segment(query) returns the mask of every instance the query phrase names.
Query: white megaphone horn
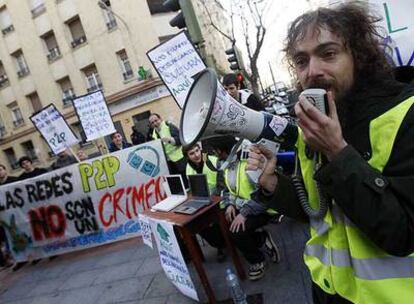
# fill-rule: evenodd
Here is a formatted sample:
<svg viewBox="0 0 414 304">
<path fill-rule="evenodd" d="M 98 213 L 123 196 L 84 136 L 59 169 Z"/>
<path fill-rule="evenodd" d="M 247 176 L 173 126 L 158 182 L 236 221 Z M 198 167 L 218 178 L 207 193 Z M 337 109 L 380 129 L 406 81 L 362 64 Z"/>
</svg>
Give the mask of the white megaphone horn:
<svg viewBox="0 0 414 304">
<path fill-rule="evenodd" d="M 183 146 L 190 146 L 201 140 L 216 136 L 229 135 L 246 139 L 256 142 L 263 138 L 269 140 L 279 142 L 285 146 L 293 146 L 296 141 L 298 133 L 297 126 L 284 117 L 277 116 L 264 112 L 258 112 L 250 109 L 238 102 L 229 95 L 218 81 L 216 73 L 211 68 L 207 68 L 198 74 L 193 83 L 187 96 L 181 116 L 180 127 L 180 139 Z"/>
</svg>

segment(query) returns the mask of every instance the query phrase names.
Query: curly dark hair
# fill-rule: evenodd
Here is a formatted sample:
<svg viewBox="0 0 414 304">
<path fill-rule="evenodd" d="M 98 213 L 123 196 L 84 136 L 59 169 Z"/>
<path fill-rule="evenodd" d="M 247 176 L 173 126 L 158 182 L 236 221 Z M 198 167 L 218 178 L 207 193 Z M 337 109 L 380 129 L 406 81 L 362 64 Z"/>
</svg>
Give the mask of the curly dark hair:
<svg viewBox="0 0 414 304">
<path fill-rule="evenodd" d="M 355 69 L 354 74 L 354 78 L 356 82 L 371 83 L 379 79 L 387 79 L 391 78 L 391 67 L 386 58 L 386 52 L 388 48 L 385 42 L 385 37 L 381 34 L 380 28 L 375 24 L 383 18 L 369 13 L 365 4 L 353 2 L 340 5 L 334 8 L 318 8 L 317 10 L 305 13 L 292 22 L 289 28 L 284 50 L 289 64 L 292 70 L 294 68 L 293 57 L 297 42 L 302 40 L 310 29 L 317 33 L 322 29 L 328 30 L 336 34 L 343 39 L 344 46 L 350 50 L 353 56 Z"/>
</svg>

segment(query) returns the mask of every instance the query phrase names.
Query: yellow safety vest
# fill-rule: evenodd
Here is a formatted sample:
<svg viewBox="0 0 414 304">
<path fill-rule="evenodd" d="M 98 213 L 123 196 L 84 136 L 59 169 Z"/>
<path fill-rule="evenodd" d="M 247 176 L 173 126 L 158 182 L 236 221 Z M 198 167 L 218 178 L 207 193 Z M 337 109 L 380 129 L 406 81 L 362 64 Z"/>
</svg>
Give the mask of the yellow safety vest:
<svg viewBox="0 0 414 304">
<path fill-rule="evenodd" d="M 310 225 L 311 237 L 306 245 L 304 256 L 305 262 L 310 271 L 313 281 L 328 294 L 338 294 L 342 297 L 354 303 L 361 304 L 409 304 L 414 303 L 414 253 L 407 257 L 401 257 L 391 256 L 379 248 L 362 233 L 346 216 L 334 201 L 324 218 L 317 220 L 311 219 Z M 411 97 L 370 122 L 370 139 L 372 150 L 372 157 L 368 163 L 374 168 L 382 172 L 390 157 L 396 136 L 404 117 L 414 102 L 414 97 Z M 308 159 L 305 154 L 305 144 L 301 133 L 297 143 L 298 155 L 309 202 L 312 208 L 319 208 L 319 200 L 315 182 L 313 178 L 313 160 Z"/>
<path fill-rule="evenodd" d="M 230 182 L 229 173 L 229 168 L 226 169 L 224 173 L 224 178 L 226 186 L 231 194 L 242 199 L 247 200 L 251 198 L 251 193 L 255 191 L 255 187 L 250 181 L 246 172 L 247 161 L 239 161 L 235 169 L 237 174 L 235 175 L 236 179 L 234 182 Z M 269 208 L 265 211 L 270 215 L 278 214 L 274 209 Z M 236 186 L 232 188 L 232 184 Z"/>
<path fill-rule="evenodd" d="M 166 143 L 163 143 L 163 144 L 167 158 L 169 161 L 176 162 L 183 158 L 183 156 L 180 145 L 178 146 Z M 168 137 L 172 137 L 171 134 L 169 126 L 164 122 L 166 121 L 162 121 L 160 127 L 160 131 L 157 132 L 154 128 L 152 136 L 155 140 L 157 138 Z"/>
<path fill-rule="evenodd" d="M 217 186 L 217 172 L 212 170 L 207 166 L 206 162 L 204 162 L 202 173 L 206 175 L 209 189 L 210 193 L 211 194 L 215 193 Z M 186 170 L 186 175 L 192 175 L 197 174 L 196 170 L 193 169 L 189 163 L 187 163 Z M 213 156 L 206 156 L 215 167 L 217 163 L 217 157 Z"/>
</svg>

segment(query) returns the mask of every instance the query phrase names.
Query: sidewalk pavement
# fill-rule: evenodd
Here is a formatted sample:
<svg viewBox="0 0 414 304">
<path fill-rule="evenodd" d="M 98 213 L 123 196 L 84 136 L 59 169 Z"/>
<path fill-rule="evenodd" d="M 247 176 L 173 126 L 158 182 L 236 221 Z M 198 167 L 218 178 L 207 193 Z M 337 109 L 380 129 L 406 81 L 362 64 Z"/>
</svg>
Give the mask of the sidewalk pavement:
<svg viewBox="0 0 414 304">
<path fill-rule="evenodd" d="M 36 265 L 27 265 L 14 273 L 9 269 L 0 269 L 0 304 L 90 304 L 94 303 L 105 304 L 109 303 L 138 304 L 183 304 L 196 302 L 182 295 L 167 278 L 160 265 L 157 248 L 153 250 L 142 243 L 141 237 L 59 256 L 55 260 L 44 259 Z M 265 277 L 256 282 L 244 281 L 242 284 L 247 294 L 263 293 L 264 303 L 277 304 L 312 304 L 309 275 L 304 264 L 302 255 L 307 233 L 307 226 L 285 218 L 281 224 L 271 224 L 267 226 L 281 250 L 281 262 L 277 265 L 268 260 Z M 232 266 L 230 257 L 223 263 L 216 263 L 216 251 L 207 245 L 202 247 L 206 257 L 205 268 L 217 298 L 221 300 L 229 298 L 225 280 L 225 269 Z M 206 302 L 206 297 L 191 262 L 190 270 L 200 298 Z"/>
</svg>

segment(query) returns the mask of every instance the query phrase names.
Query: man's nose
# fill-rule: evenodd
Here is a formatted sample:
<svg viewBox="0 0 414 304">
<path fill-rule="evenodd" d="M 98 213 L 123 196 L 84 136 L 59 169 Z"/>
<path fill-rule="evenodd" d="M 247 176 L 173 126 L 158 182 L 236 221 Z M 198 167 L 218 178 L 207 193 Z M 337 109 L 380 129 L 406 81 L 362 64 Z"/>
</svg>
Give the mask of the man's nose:
<svg viewBox="0 0 414 304">
<path fill-rule="evenodd" d="M 315 57 L 311 57 L 309 61 L 308 70 L 308 77 L 311 78 L 318 78 L 324 76 L 323 65 L 322 61 L 319 58 Z"/>
</svg>

